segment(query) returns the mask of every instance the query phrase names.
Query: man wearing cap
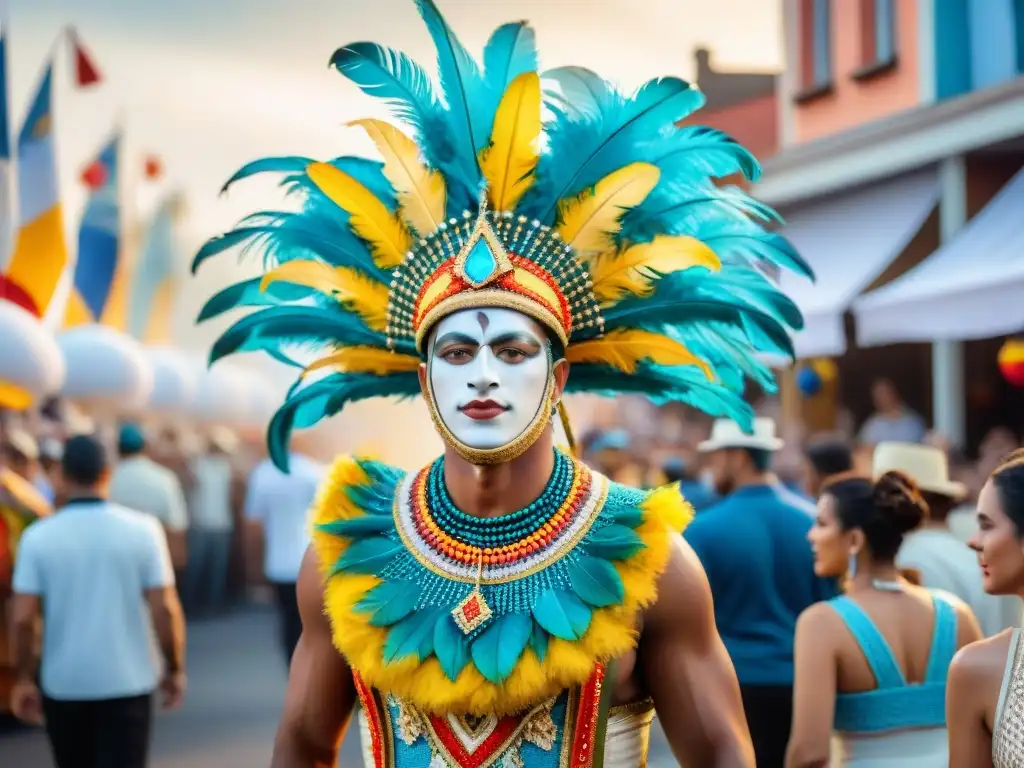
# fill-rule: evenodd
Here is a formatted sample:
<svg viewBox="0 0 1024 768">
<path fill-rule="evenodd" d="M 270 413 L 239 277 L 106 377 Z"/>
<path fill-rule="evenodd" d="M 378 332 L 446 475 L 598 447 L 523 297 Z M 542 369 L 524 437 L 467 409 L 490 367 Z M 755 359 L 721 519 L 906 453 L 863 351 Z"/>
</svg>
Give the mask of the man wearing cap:
<svg viewBox="0 0 1024 768">
<path fill-rule="evenodd" d="M 897 557 L 899 567 L 917 572 L 923 587 L 951 592 L 970 606 L 986 636 L 990 636 L 1019 623 L 1021 613 L 1019 599 L 988 595 L 984 590 L 976 556 L 948 527 L 948 517 L 966 495 L 966 485 L 950 479 L 946 453 L 938 448 L 914 443 L 883 442 L 876 447 L 873 458 L 872 473 L 876 478 L 888 471 L 901 471 L 915 480 L 929 506 L 929 518 L 922 527 L 906 536 Z"/>
<path fill-rule="evenodd" d="M 126 424 L 121 427 L 118 437 L 119 461 L 112 475 L 110 494 L 111 501 L 125 507 L 150 514 L 161 523 L 166 533 L 174 569 L 179 578 L 185 567 L 187 555 L 185 537 L 188 526 L 188 515 L 184 493 L 177 476 L 169 469 L 152 460 L 147 454 L 147 444 L 143 431 L 135 424 Z"/>
<path fill-rule="evenodd" d="M 816 512 L 810 502 L 783 487 L 770 470 L 774 453 L 784 446 L 777 436 L 774 419 L 756 418 L 751 434 L 745 434 L 735 422 L 721 419 L 714 423 L 711 438 L 698 445 L 721 500 L 697 516 L 683 534 L 706 570 L 713 596 L 717 626 L 736 669 L 758 766 L 783 766 L 792 718 L 793 648 L 796 621 L 801 612 L 813 603 L 836 595 L 835 583 L 814 576 L 812 552 L 806 540 Z"/>
</svg>

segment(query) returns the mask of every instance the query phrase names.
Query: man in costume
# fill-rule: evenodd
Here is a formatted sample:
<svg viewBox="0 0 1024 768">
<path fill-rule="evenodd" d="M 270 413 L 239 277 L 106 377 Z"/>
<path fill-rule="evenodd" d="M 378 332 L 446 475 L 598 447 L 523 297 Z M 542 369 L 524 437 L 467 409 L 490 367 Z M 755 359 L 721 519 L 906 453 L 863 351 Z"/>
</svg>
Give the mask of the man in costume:
<svg viewBox="0 0 1024 768">
<path fill-rule="evenodd" d="M 504 25 L 490 38 L 480 67 L 429 0 L 416 3 L 438 50 L 440 95 L 422 68 L 403 54 L 366 42 L 337 50 L 331 63 L 365 92 L 386 99 L 403 127 L 372 119 L 356 121 L 381 151 L 383 163 L 345 156 L 324 164 L 296 156 L 257 161 L 238 172 L 232 182 L 263 171 L 283 172 L 302 210 L 259 213 L 202 248 L 193 266 L 240 243 L 263 248 L 267 272 L 212 297 L 200 317 L 214 317 L 236 307 L 264 307 L 236 322 L 214 345 L 212 360 L 237 351 L 264 350 L 302 373 L 268 428 L 271 458 L 286 465 L 289 434 L 366 397 L 423 395 L 446 447 L 438 461 L 410 475 L 374 460 L 338 458 L 316 504 L 313 538 L 297 587 L 303 622 L 273 761 L 274 768 L 333 767 L 339 740 L 358 702 L 366 765 L 376 768 L 643 766 L 651 718 L 656 710 L 675 754 L 689 766 L 753 766 L 753 758 L 734 671 L 715 628 L 708 585 L 698 561 L 679 535 L 692 513 L 674 487 L 646 493 L 610 482 L 554 446 L 553 419 L 566 392 L 641 393 L 658 402 L 676 400 L 749 426 L 753 415 L 741 396 L 746 376 L 772 386 L 756 352 L 792 353 L 787 327 L 799 327 L 800 314 L 755 267 L 758 262 L 808 271 L 786 242 L 751 220 L 771 214 L 737 189 L 718 189 L 710 178 L 759 171 L 749 153 L 717 130 L 674 126 L 704 102 L 700 93 L 678 78 L 653 79 L 632 95 L 623 94 L 586 69 L 569 67 L 539 74 L 533 32 L 524 21 Z M 293 360 L 297 344 L 328 350 L 312 363 Z"/>
</svg>

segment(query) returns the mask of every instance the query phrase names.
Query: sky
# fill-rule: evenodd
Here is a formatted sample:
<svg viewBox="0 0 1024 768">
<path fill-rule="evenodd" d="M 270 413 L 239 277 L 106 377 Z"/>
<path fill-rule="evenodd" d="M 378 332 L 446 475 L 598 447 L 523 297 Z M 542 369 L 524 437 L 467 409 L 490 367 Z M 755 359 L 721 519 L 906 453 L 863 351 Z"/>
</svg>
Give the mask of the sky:
<svg viewBox="0 0 1024 768">
<path fill-rule="evenodd" d="M 250 180 L 219 197 L 220 186 L 239 166 L 258 157 L 293 154 L 326 159 L 343 154 L 374 154 L 362 132 L 344 125 L 355 117 L 384 116 L 383 109 L 326 66 L 334 50 L 350 42 L 369 40 L 402 49 L 434 72 L 432 45 L 412 0 L 51 0 L 0 0 L 7 24 L 10 111 L 16 135 L 49 52 L 56 50 L 56 125 L 71 246 L 85 195 L 79 175 L 117 123 L 126 129 L 125 152 L 134 157 L 135 178 L 127 178 L 136 215 L 145 216 L 172 185 L 183 189 L 189 202 L 189 216 L 182 234 L 182 274 L 194 248 L 253 210 L 276 206 L 281 196 L 272 181 Z M 436 0 L 467 48 L 479 54 L 490 32 L 503 22 L 527 18 L 536 27 L 543 68 L 572 64 L 589 67 L 629 88 L 657 75 L 693 76 L 693 49 L 708 46 L 719 69 L 777 70 L 782 58 L 779 0 Z M 178 341 L 189 347 L 208 343 L 211 330 L 195 331 L 190 321 L 207 296 L 244 274 L 232 258 L 204 266 L 198 278 L 190 279 L 177 311 Z M 77 93 L 72 87 L 72 61 L 68 44 L 54 45 L 63 27 L 72 23 L 105 78 L 100 85 Z M 158 185 L 141 180 L 142 155 L 157 153 L 167 171 Z"/>
</svg>

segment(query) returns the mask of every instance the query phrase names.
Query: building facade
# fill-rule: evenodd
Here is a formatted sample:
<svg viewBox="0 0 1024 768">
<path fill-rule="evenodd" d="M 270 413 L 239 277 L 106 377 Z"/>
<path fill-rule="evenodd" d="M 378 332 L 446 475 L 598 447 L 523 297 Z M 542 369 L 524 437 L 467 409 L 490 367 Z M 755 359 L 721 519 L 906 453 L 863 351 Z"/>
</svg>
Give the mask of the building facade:
<svg viewBox="0 0 1024 768">
<path fill-rule="evenodd" d="M 920 353 L 916 368 L 930 367 L 928 404 L 934 426 L 958 443 L 967 441 L 964 343 L 1024 331 L 1024 309 L 1014 306 L 1008 294 L 1024 295 L 1024 225 L 1008 213 L 1024 196 L 1024 105 L 1024 3 L 1014 0 L 782 0 L 786 59 L 778 90 L 778 127 L 781 151 L 765 163 L 765 173 L 755 190 L 760 198 L 782 210 L 788 221 L 784 232 L 816 270 L 817 284 L 794 283 L 785 287 L 807 316 L 807 327 L 795 340 L 801 357 L 862 355 L 860 363 L 897 345 L 903 360 Z"/>
</svg>

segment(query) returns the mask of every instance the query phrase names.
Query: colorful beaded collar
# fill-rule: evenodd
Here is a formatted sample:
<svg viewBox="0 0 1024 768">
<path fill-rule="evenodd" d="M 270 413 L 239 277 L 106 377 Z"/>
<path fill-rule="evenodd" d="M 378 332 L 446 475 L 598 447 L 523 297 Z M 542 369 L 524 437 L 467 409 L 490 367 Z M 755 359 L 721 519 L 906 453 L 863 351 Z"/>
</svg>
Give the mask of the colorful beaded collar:
<svg viewBox="0 0 1024 768">
<path fill-rule="evenodd" d="M 316 503 L 313 543 L 325 576 L 325 609 L 330 616 L 335 644 L 368 686 L 403 699 L 432 714 L 514 714 L 584 682 L 598 663 L 616 658 L 635 646 L 635 613 L 655 598 L 655 582 L 668 556 L 669 541 L 685 523 L 685 505 L 677 489 L 668 488 L 648 494 L 612 483 L 566 456 L 559 455 L 542 503 L 490 521 L 458 519 L 443 495 L 443 469 L 437 465 L 410 475 L 374 461 L 338 459 Z"/>
</svg>

